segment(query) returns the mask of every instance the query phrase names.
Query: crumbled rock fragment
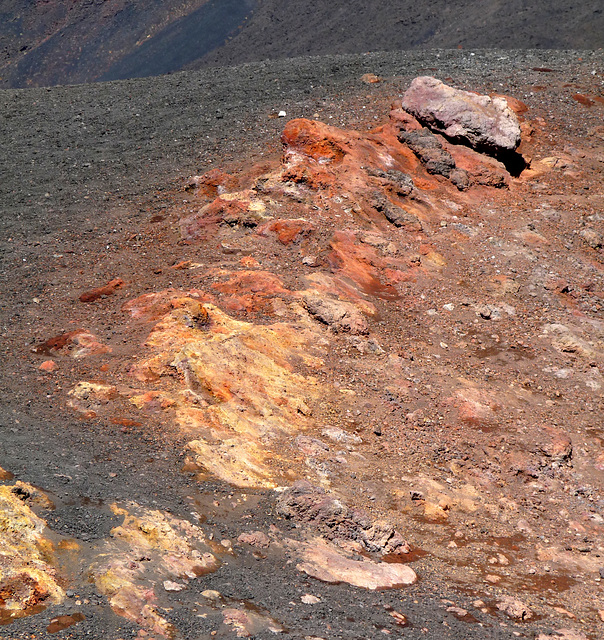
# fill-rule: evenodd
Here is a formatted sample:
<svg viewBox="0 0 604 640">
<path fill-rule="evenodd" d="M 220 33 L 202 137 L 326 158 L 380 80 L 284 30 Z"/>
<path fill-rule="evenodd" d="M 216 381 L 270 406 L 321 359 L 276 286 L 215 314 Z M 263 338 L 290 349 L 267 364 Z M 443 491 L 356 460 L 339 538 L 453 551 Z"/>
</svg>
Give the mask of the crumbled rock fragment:
<svg viewBox="0 0 604 640">
<path fill-rule="evenodd" d="M 361 76 L 361 81 L 365 83 L 366 84 L 373 84 L 381 82 L 380 81 L 380 77 L 372 73 L 366 73 Z"/>
<path fill-rule="evenodd" d="M 470 176 L 466 170 L 458 168 L 453 157 L 442 145 L 436 136 L 427 127 L 420 130 L 403 131 L 399 133 L 398 139 L 412 150 L 430 174 L 441 175 L 449 180 L 461 191 L 467 190 L 471 186 Z"/>
<path fill-rule="evenodd" d="M 255 637 L 262 632 L 269 631 L 276 634 L 286 631 L 279 623 L 264 613 L 247 609 L 227 608 L 222 610 L 223 620 L 224 624 L 231 626 L 235 630 L 237 638 L 244 638 Z"/>
<path fill-rule="evenodd" d="M 88 303 L 93 302 L 101 298 L 111 295 L 119 288 L 124 286 L 125 282 L 120 278 L 115 278 L 105 285 L 85 292 L 79 296 L 79 300 L 84 303 Z"/>
<path fill-rule="evenodd" d="M 524 621 L 529 620 L 534 616 L 533 612 L 521 601 L 512 597 L 507 596 L 498 601 L 496 607 L 511 618 Z"/>
<path fill-rule="evenodd" d="M 302 603 L 306 604 L 310 604 L 310 605 L 319 603 L 321 601 L 320 598 L 310 594 L 306 594 L 302 596 L 301 595 L 301 599 Z"/>
<path fill-rule="evenodd" d="M 330 426 L 326 427 L 322 430 L 322 435 L 328 438 L 334 442 L 338 442 L 348 444 L 358 444 L 362 443 L 362 438 L 354 433 L 350 433 L 339 428 Z"/>
<path fill-rule="evenodd" d="M 443 149 L 442 145 L 436 136 L 427 128 L 416 131 L 402 131 L 398 137 L 400 142 L 406 144 L 416 155 L 425 167 L 428 173 L 442 175 L 448 178 L 456 166 L 455 161 L 452 155 Z"/>
<path fill-rule="evenodd" d="M 514 151 L 520 145 L 521 131 L 517 117 L 503 97 L 490 97 L 455 89 L 430 76 L 423 76 L 414 79 L 402 99 L 402 107 L 425 125 L 451 139 L 476 149 L 497 153 Z"/>
<path fill-rule="evenodd" d="M 580 231 L 579 234 L 584 241 L 593 249 L 601 249 L 604 243 L 602 236 L 592 228 L 587 228 Z"/>
<path fill-rule="evenodd" d="M 371 167 L 367 167 L 365 168 L 369 176 L 380 178 L 383 184 L 391 188 L 398 196 L 408 196 L 413 192 L 414 187 L 413 179 L 407 174 L 397 170 L 389 170 L 385 171 Z"/>
<path fill-rule="evenodd" d="M 571 459 L 573 451 L 572 441 L 569 435 L 560 429 L 552 427 L 546 426 L 543 429 L 543 437 L 537 444 L 538 451 L 542 453 L 553 461 L 560 463 L 568 462 Z"/>
<path fill-rule="evenodd" d="M 153 638 L 173 638 L 174 628 L 160 613 L 156 605 L 158 595 L 155 590 L 157 583 L 161 584 L 165 590 L 177 592 L 185 588 L 184 580 L 193 580 L 218 569 L 220 563 L 213 554 L 201 530 L 188 522 L 156 510 L 148 510 L 129 502 L 127 509 L 112 505 L 112 512 L 124 517 L 123 523 L 111 530 L 111 537 L 102 544 L 90 571 L 99 592 L 107 596 L 112 609 L 118 614 L 140 626 Z"/>
<path fill-rule="evenodd" d="M 347 332 L 353 334 L 367 334 L 369 330 L 367 323 L 362 313 L 351 303 L 330 298 L 315 291 L 310 291 L 302 294 L 304 305 L 309 313 L 322 322 L 328 325 L 336 332 Z"/>
<path fill-rule="evenodd" d="M 266 548 L 270 546 L 270 538 L 266 534 L 261 531 L 254 531 L 250 532 L 245 532 L 239 535 L 238 542 L 260 548 Z"/>
<path fill-rule="evenodd" d="M 298 481 L 280 496 L 277 505 L 278 512 L 283 516 L 311 524 L 329 540 L 355 541 L 368 551 L 386 554 L 408 554 L 411 548 L 393 526 L 383 521 L 374 520 L 366 513 L 359 509 L 350 509 L 343 503 L 327 493 L 323 489 L 315 487 L 306 481 Z"/>
<path fill-rule="evenodd" d="M 372 197 L 371 204 L 378 212 L 382 213 L 387 220 L 397 227 L 403 227 L 407 230 L 417 232 L 422 231 L 422 224 L 418 218 L 401 207 L 395 205 L 391 202 L 380 192 L 375 192 Z"/>
</svg>

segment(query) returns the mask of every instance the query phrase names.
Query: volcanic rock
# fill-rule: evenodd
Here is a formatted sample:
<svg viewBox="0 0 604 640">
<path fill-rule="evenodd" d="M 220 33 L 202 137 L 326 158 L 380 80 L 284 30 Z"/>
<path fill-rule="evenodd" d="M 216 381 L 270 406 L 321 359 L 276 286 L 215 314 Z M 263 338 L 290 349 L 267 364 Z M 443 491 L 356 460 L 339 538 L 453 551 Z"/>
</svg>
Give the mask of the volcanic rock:
<svg viewBox="0 0 604 640">
<path fill-rule="evenodd" d="M 490 97 L 455 89 L 430 76 L 423 76 L 414 79 L 402 98 L 402 107 L 415 116 L 418 120 L 431 129 L 445 135 L 450 139 L 479 150 L 485 150 L 495 155 L 514 151 L 520 143 L 521 137 L 520 125 L 515 114 L 509 107 L 505 99 L 501 97 Z"/>
<path fill-rule="evenodd" d="M 280 624 L 270 617 L 263 613 L 257 610 L 233 608 L 224 608 L 222 614 L 224 624 L 232 627 L 236 633 L 236 637 L 240 638 L 257 637 L 261 632 L 269 631 L 273 634 L 278 634 L 286 631 Z"/>
<path fill-rule="evenodd" d="M 530 620 L 534 614 L 524 603 L 512 597 L 505 597 L 497 603 L 497 608 L 507 614 L 511 618 L 524 621 Z"/>
<path fill-rule="evenodd" d="M 124 286 L 126 284 L 120 277 L 112 280 L 105 285 L 99 287 L 82 293 L 79 297 L 79 301 L 86 303 L 93 302 L 97 300 L 111 295 L 119 288 Z"/>
<path fill-rule="evenodd" d="M 347 540 L 357 542 L 368 552 L 379 552 L 386 555 L 393 554 L 405 554 L 410 552 L 409 545 L 396 530 L 393 526 L 383 521 L 375 521 L 365 512 L 359 509 L 350 509 L 342 502 L 306 481 L 298 481 L 280 496 L 277 505 L 278 512 L 285 517 L 310 524 L 330 540 L 339 541 Z"/>
<path fill-rule="evenodd" d="M 297 565 L 298 569 L 317 579 L 330 583 L 336 583 L 345 582 L 353 586 L 360 587 L 372 590 L 397 588 L 415 583 L 417 579 L 415 572 L 408 565 L 382 562 L 377 563 L 367 559 L 355 560 L 348 558 L 338 551 L 333 545 L 320 539 L 316 539 L 310 543 L 302 545 L 296 545 L 303 561 Z"/>
<path fill-rule="evenodd" d="M 354 305 L 347 302 L 333 299 L 323 296 L 317 292 L 311 291 L 302 294 L 303 303 L 305 307 L 311 315 L 332 328 L 335 332 L 348 332 L 354 335 L 359 334 L 367 334 L 369 331 L 367 323 L 364 317 Z"/>
<path fill-rule="evenodd" d="M 28 498 L 40 494 L 35 488 L 24 483 L 0 486 L 0 615 L 4 618 L 18 618 L 29 614 L 34 607 L 60 603 L 65 597 L 57 572 L 51 561 L 53 546 L 47 537 L 45 521 L 35 514 L 26 502 Z"/>
<path fill-rule="evenodd" d="M 270 538 L 266 534 L 261 531 L 253 531 L 251 532 L 245 532 L 239 535 L 238 542 L 256 547 L 263 548 L 267 548 L 270 544 Z"/>
</svg>

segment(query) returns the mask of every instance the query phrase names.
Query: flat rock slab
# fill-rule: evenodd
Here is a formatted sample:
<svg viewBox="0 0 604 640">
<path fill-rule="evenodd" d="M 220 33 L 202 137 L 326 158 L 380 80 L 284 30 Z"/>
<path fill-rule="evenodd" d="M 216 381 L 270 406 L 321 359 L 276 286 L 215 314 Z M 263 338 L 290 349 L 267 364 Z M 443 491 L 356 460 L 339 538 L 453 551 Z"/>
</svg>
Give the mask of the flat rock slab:
<svg viewBox="0 0 604 640">
<path fill-rule="evenodd" d="M 371 590 L 392 589 L 412 584 L 417 581 L 417 575 L 410 567 L 403 564 L 394 564 L 383 562 L 377 563 L 367 559 L 359 560 L 354 560 L 343 555 L 332 545 L 320 539 L 316 539 L 309 544 L 300 545 L 298 549 L 301 553 L 303 562 L 297 565 L 298 569 L 313 577 L 328 583 L 347 583 L 353 586 L 365 588 Z"/>
<path fill-rule="evenodd" d="M 450 139 L 478 150 L 496 154 L 513 152 L 521 142 L 521 129 L 517 118 L 504 97 L 491 97 L 456 89 L 431 76 L 422 76 L 414 79 L 402 99 L 402 108 L 417 118 L 420 122 L 434 131 L 444 134 Z"/>
</svg>

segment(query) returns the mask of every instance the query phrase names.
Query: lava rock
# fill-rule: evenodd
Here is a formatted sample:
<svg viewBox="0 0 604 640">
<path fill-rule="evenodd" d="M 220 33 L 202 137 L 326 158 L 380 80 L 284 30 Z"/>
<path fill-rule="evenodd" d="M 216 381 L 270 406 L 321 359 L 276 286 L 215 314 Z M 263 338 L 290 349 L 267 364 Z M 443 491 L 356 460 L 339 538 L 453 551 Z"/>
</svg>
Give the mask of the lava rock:
<svg viewBox="0 0 604 640">
<path fill-rule="evenodd" d="M 490 97 L 452 88 L 434 77 L 423 76 L 414 79 L 402 99 L 402 107 L 414 116 L 423 124 L 455 141 L 479 150 L 496 154 L 514 152 L 521 142 L 521 132 L 518 119 L 503 97 Z"/>
</svg>

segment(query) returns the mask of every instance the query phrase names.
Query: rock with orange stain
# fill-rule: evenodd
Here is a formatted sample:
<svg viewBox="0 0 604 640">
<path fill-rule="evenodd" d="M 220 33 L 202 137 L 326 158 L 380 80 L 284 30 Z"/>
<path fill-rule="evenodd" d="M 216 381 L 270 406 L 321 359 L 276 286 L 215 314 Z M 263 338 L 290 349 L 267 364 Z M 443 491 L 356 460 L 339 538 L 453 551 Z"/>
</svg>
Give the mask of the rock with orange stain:
<svg viewBox="0 0 604 640">
<path fill-rule="evenodd" d="M 267 231 L 275 233 L 279 242 L 286 246 L 292 243 L 297 242 L 304 238 L 309 236 L 314 230 L 314 226 L 308 221 L 304 219 L 280 219 L 273 222 L 267 223 L 257 230 L 260 235 L 267 235 Z"/>
<path fill-rule="evenodd" d="M 398 295 L 396 289 L 381 282 L 379 275 L 379 267 L 385 266 L 385 262 L 378 255 L 373 247 L 364 243 L 359 243 L 355 234 L 351 232 L 341 231 L 336 231 L 330 244 L 332 250 L 327 258 L 332 268 L 351 280 L 366 294 L 386 299 L 395 299 Z"/>
<path fill-rule="evenodd" d="M 105 285 L 82 293 L 79 297 L 79 301 L 86 303 L 94 302 L 99 299 L 112 295 L 117 289 L 122 287 L 126 284 L 121 278 L 115 278 Z"/>
<path fill-rule="evenodd" d="M 31 497 L 41 493 L 26 483 L 19 483 L 13 486 L 8 485 L 0 486 L 0 616 L 3 620 L 25 616 L 47 605 L 60 603 L 66 595 L 61 587 L 56 567 L 52 565 L 53 546 L 46 536 L 46 522 L 33 512 L 28 504 L 32 504 Z"/>
<path fill-rule="evenodd" d="M 77 329 L 72 331 L 61 334 L 49 339 L 33 348 L 34 353 L 49 355 L 56 353 L 68 353 L 73 359 L 78 359 L 94 355 L 100 355 L 112 352 L 112 348 L 100 342 L 94 334 L 84 329 Z M 47 371 L 53 369 L 42 369 Z"/>
<path fill-rule="evenodd" d="M 281 141 L 284 147 L 286 158 L 295 154 L 301 154 L 321 164 L 336 164 L 342 161 L 346 153 L 344 146 L 347 137 L 339 130 L 319 122 L 302 119 L 295 119 L 288 122 L 281 136 Z"/>
<path fill-rule="evenodd" d="M 366 84 L 372 84 L 379 83 L 381 80 L 378 76 L 372 73 L 366 73 L 361 76 L 361 81 L 365 83 Z"/>
<path fill-rule="evenodd" d="M 55 361 L 51 360 L 47 360 L 42 363 L 38 368 L 42 371 L 48 372 L 52 372 L 58 369 L 58 366 Z"/>
<path fill-rule="evenodd" d="M 260 262 L 251 256 L 245 256 L 240 259 L 239 264 L 241 264 L 244 268 L 249 269 L 259 269 L 261 266 Z"/>
<path fill-rule="evenodd" d="M 203 196 L 215 198 L 223 193 L 232 190 L 236 184 L 236 178 L 220 169 L 213 169 L 199 176 L 194 176 L 190 178 L 186 186 L 186 191 L 193 191 L 196 196 Z"/>
<path fill-rule="evenodd" d="M 469 178 L 470 185 L 477 185 L 495 188 L 509 188 L 510 175 L 505 166 L 500 162 L 494 158 L 477 152 L 467 147 L 459 145 L 454 145 L 443 141 L 443 146 L 452 156 L 458 169 L 466 172 Z"/>
<path fill-rule="evenodd" d="M 201 302 L 208 302 L 213 301 L 212 297 L 200 290 L 196 289 L 187 290 L 187 291 L 172 289 L 145 294 L 127 302 L 122 305 L 122 311 L 129 313 L 133 319 L 149 322 L 158 320 L 171 310 L 178 299 L 186 298 L 190 300 L 197 300 Z"/>
<path fill-rule="evenodd" d="M 194 241 L 205 237 L 209 228 L 223 223 L 232 226 L 254 227 L 267 218 L 265 214 L 266 208 L 264 203 L 249 192 L 226 193 L 219 196 L 214 201 L 203 207 L 199 212 L 184 218 L 180 221 L 181 237 L 188 241 Z"/>
<path fill-rule="evenodd" d="M 351 302 L 363 315 L 371 317 L 375 316 L 377 312 L 376 306 L 371 302 L 367 300 L 367 296 L 352 283 L 345 280 L 345 274 L 341 274 L 342 277 L 332 275 L 322 272 L 317 272 L 305 277 L 304 280 L 308 286 L 308 290 L 314 291 L 318 291 L 323 295 Z M 303 296 L 305 292 L 296 292 L 296 296 Z"/>
<path fill-rule="evenodd" d="M 446 406 L 452 406 L 458 409 L 458 416 L 460 420 L 472 426 L 489 425 L 495 420 L 496 415 L 496 411 L 500 408 L 500 404 L 495 401 L 488 391 L 470 387 L 457 390 L 454 396 L 446 399 L 443 404 Z"/>
<path fill-rule="evenodd" d="M 138 377 L 150 370 L 155 373 L 150 377 L 164 389 L 152 389 L 132 397 L 131 401 L 141 407 L 152 397 L 161 398 L 162 406 L 171 400 L 178 424 L 194 438 L 189 444 L 198 464 L 226 481 L 243 486 L 274 486 L 283 473 L 279 468 L 285 458 L 287 468 L 296 454 L 284 445 L 287 439 L 312 425 L 312 406 L 326 391 L 308 374 L 322 366 L 321 355 L 327 343 L 322 329 L 300 310 L 297 324 L 283 323 L 260 325 L 234 320 L 213 305 L 203 305 L 208 320 L 201 326 L 188 320 L 191 310 L 183 303 L 182 308 L 172 310 L 152 330 L 145 345 L 151 352 L 137 366 Z M 304 373 L 295 372 L 293 362 L 303 369 Z M 190 301 L 193 308 L 200 303 Z"/>
<path fill-rule="evenodd" d="M 111 530 L 110 537 L 97 548 L 97 555 L 89 570 L 97 589 L 107 597 L 114 612 L 142 627 L 146 633 L 145 637 L 154 639 L 173 638 L 174 628 L 158 611 L 156 587 L 166 580 L 177 581 L 186 588 L 190 581 L 217 570 L 221 564 L 212 551 L 213 547 L 199 528 L 186 521 L 156 510 L 149 510 L 130 502 L 125 509 L 112 504 L 112 512 L 124 518 L 121 525 Z"/>
<path fill-rule="evenodd" d="M 292 297 L 292 292 L 285 288 L 279 277 L 267 271 L 259 270 L 250 271 L 246 270 L 236 272 L 218 271 L 216 275 L 227 276 L 228 280 L 213 284 L 212 288 L 217 294 L 221 294 L 224 305 L 228 310 L 253 312 L 258 311 L 272 311 L 274 301 L 276 297 L 287 299 Z"/>
<path fill-rule="evenodd" d="M 422 125 L 413 115 L 396 105 L 393 105 L 389 115 L 390 121 L 398 130 L 405 130 L 409 131 L 422 129 Z"/>
</svg>

